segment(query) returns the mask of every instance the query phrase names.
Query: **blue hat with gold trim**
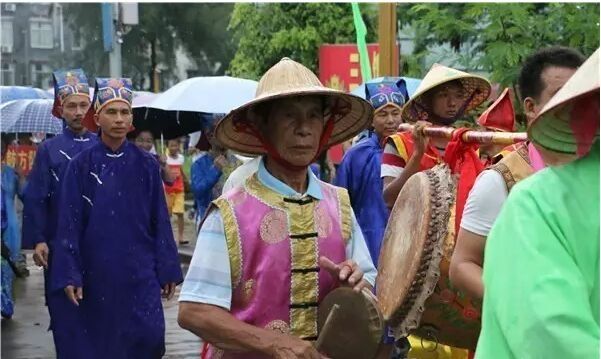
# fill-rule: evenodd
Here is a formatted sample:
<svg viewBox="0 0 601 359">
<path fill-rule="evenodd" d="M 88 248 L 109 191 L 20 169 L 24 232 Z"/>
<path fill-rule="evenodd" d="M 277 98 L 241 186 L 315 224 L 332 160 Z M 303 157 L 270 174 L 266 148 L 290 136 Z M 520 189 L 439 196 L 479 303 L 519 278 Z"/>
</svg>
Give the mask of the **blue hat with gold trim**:
<svg viewBox="0 0 601 359">
<path fill-rule="evenodd" d="M 96 80 L 94 96 L 93 102 L 94 112 L 97 113 L 107 104 L 116 101 L 126 102 L 130 106 L 132 105 L 133 97 L 132 81 L 128 78 L 97 78 Z"/>
<path fill-rule="evenodd" d="M 73 95 L 78 95 L 87 97 L 89 100 L 89 85 L 87 77 L 82 69 L 72 69 L 70 70 L 61 70 L 53 72 L 54 92 L 54 101 L 52 113 L 55 117 L 62 117 L 58 109 L 59 109 L 66 98 Z"/>
<path fill-rule="evenodd" d="M 132 81 L 128 78 L 96 78 L 94 94 L 92 105 L 88 111 L 83 121 L 84 126 L 90 130 L 96 132 L 98 129 L 93 119 L 93 115 L 99 113 L 103 107 L 112 102 L 119 101 L 127 103 L 130 107 L 132 106 L 133 96 Z"/>
<path fill-rule="evenodd" d="M 365 83 L 366 98 L 371 104 L 376 111 L 377 111 L 388 105 L 392 105 L 402 110 L 405 103 L 409 100 L 409 96 L 404 79 L 395 80 L 390 78 L 384 78 L 382 82 L 376 83 Z"/>
</svg>

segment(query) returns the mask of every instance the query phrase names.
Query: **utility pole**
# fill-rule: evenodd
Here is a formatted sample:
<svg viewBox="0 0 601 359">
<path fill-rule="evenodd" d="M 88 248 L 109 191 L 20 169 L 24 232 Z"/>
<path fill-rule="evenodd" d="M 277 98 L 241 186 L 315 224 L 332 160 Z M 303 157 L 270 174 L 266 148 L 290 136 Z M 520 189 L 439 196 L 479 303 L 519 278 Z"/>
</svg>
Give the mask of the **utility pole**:
<svg viewBox="0 0 601 359">
<path fill-rule="evenodd" d="M 119 10 L 120 4 L 118 3 L 111 4 L 112 8 L 112 30 L 114 35 L 114 39 L 113 43 L 112 50 L 109 54 L 109 58 L 110 76 L 114 78 L 122 78 L 122 64 L 121 51 L 122 37 L 120 19 L 119 14 Z"/>
<path fill-rule="evenodd" d="M 396 38 L 397 31 L 396 27 L 397 23 L 396 16 L 396 3 L 379 3 L 379 28 L 378 32 L 379 44 L 379 60 L 380 76 L 399 76 L 399 71 L 396 60 L 398 54 L 396 54 Z"/>
</svg>

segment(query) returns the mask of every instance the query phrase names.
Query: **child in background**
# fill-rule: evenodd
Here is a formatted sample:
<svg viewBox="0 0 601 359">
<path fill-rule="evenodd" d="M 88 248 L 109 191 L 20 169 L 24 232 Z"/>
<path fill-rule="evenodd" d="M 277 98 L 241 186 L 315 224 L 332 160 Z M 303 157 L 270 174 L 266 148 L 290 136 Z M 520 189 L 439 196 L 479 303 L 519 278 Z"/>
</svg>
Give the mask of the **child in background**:
<svg viewBox="0 0 601 359">
<path fill-rule="evenodd" d="M 184 181 L 188 181 L 187 180 L 183 171 L 184 157 L 180 152 L 180 139 L 173 139 L 168 141 L 168 154 L 166 162 L 173 180 L 172 184 L 165 183 L 165 189 L 167 196 L 167 206 L 170 215 L 175 214 L 177 218 L 177 234 L 176 239 L 178 244 L 186 244 L 190 242 L 183 239 L 184 225 Z"/>
</svg>

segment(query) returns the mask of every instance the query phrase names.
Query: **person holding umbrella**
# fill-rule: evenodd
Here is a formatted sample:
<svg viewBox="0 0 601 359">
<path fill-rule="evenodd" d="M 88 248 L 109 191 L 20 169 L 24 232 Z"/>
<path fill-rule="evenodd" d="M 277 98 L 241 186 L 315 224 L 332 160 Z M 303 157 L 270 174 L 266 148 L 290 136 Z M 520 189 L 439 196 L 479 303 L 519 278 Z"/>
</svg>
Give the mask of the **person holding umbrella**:
<svg viewBox="0 0 601 359">
<path fill-rule="evenodd" d="M 56 312 L 60 315 L 63 321 L 69 316 L 69 303 L 60 295 L 52 295 L 48 289 L 49 274 L 52 270 L 54 239 L 57 221 L 62 210 L 58 204 L 59 191 L 62 184 L 63 175 L 70 160 L 81 151 L 94 145 L 97 141 L 97 136 L 86 129 L 83 124 L 83 119 L 91 103 L 89 96 L 89 87 L 85 73 L 80 68 L 66 71 L 57 71 L 53 74 L 55 99 L 52 113 L 55 117 L 62 118 L 65 126 L 62 134 L 45 141 L 38 146 L 33 166 L 24 190 L 23 237 L 24 248 L 35 248 L 33 259 L 36 264 L 44 267 L 46 301 L 50 315 L 50 328 L 53 332 L 55 343 L 60 340 L 54 330 Z M 74 338 L 65 337 L 61 340 L 69 341 Z"/>
</svg>

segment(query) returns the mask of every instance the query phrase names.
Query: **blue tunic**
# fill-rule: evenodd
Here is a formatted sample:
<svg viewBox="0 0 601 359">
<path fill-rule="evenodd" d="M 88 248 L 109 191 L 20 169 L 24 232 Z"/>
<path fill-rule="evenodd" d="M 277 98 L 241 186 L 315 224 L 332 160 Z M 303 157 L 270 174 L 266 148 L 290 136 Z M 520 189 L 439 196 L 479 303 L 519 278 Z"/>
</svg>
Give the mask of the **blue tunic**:
<svg viewBox="0 0 601 359">
<path fill-rule="evenodd" d="M 349 193 L 351 204 L 364 235 L 373 262 L 377 266 L 382 241 L 390 212 L 383 201 L 383 183 L 380 173 L 383 149 L 378 142 L 378 137 L 371 131 L 370 136 L 362 140 L 346 152 L 336 174 L 335 185 L 346 188 Z"/>
<path fill-rule="evenodd" d="M 51 290 L 61 292 L 68 285 L 83 286 L 83 299 L 76 308 L 80 316 L 72 323 L 61 323 L 60 332 L 71 334 L 71 339 L 57 343 L 57 350 L 67 358 L 128 358 L 160 358 L 164 353 L 165 324 L 160 294 L 161 287 L 172 282 L 181 283 L 183 279 L 168 212 L 158 163 L 151 155 L 126 141 L 117 151 L 113 151 L 101 142 L 83 151 L 71 161 L 64 176 L 59 205 L 63 211 L 58 221 L 53 268 L 51 272 Z"/>
<path fill-rule="evenodd" d="M 1 168 L 1 185 L 4 195 L 2 199 L 5 205 L 7 226 L 3 238 L 10 251 L 12 261 L 16 263 L 19 259 L 21 250 L 21 238 L 20 227 L 15 205 L 15 200 L 17 196 L 21 198 L 21 192 L 19 186 L 19 179 L 15 170 L 10 166 L 3 164 Z"/>
<path fill-rule="evenodd" d="M 58 191 L 63 174 L 70 160 L 81 151 L 94 145 L 98 140 L 95 134 L 87 132 L 80 136 L 75 135 L 70 129 L 65 128 L 62 135 L 57 136 L 43 142 L 37 149 L 33 167 L 27 179 L 27 183 L 24 190 L 23 235 L 23 248 L 33 248 L 37 243 L 46 242 L 50 246 L 54 235 L 59 211 L 57 197 Z"/>
</svg>

